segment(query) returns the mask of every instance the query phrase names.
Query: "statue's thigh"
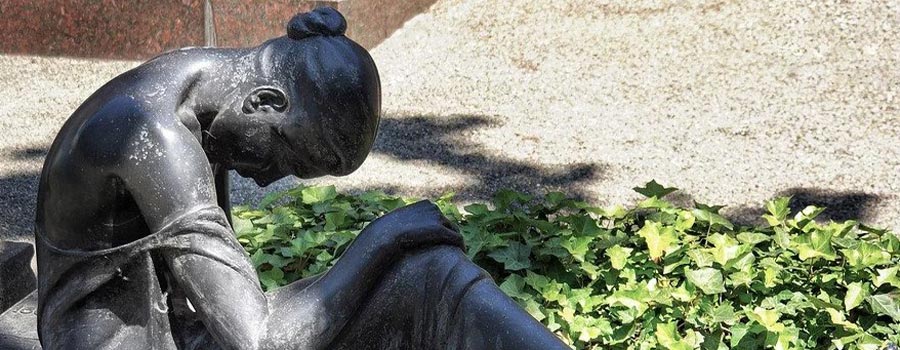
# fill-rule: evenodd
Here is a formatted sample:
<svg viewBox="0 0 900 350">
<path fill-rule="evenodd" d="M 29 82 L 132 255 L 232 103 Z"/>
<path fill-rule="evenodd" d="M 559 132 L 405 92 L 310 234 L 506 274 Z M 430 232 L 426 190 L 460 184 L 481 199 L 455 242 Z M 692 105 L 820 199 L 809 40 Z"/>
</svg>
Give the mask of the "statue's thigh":
<svg viewBox="0 0 900 350">
<path fill-rule="evenodd" d="M 124 269 L 124 275 L 131 275 L 126 279 L 116 277 L 86 296 L 59 317 L 59 324 L 43 329 L 44 333 L 52 333 L 45 341 L 54 345 L 45 348 L 78 349 L 143 349 L 152 347 L 156 349 L 175 349 L 175 345 L 168 333 L 169 326 L 166 317 L 153 317 L 157 315 L 166 315 L 167 307 L 155 282 L 149 280 L 148 276 L 137 274 L 129 274 L 129 269 Z"/>
<path fill-rule="evenodd" d="M 340 349 L 435 349 L 446 348 L 448 342 L 458 331 L 459 318 L 457 314 L 464 296 L 476 283 L 492 283 L 486 273 L 470 261 L 459 248 L 451 247 L 436 247 L 407 255 L 387 272 L 378 286 L 369 296 L 354 318 L 343 330 L 329 348 Z"/>
</svg>

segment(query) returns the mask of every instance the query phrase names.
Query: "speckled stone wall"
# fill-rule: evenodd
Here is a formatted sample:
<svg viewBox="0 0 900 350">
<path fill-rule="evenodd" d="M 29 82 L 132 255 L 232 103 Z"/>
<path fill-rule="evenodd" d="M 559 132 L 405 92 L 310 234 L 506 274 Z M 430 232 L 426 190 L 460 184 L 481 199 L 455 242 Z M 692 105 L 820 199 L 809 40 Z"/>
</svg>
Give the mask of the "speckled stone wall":
<svg viewBox="0 0 900 350">
<path fill-rule="evenodd" d="M 164 51 L 181 47 L 204 45 L 204 0 L 1 0 L 0 5 L 0 53 L 128 59 L 146 59 Z M 348 20 L 348 35 L 367 48 L 374 47 L 413 16 L 426 10 L 437 0 L 338 0 L 324 1 L 302 0 L 275 0 L 259 1 L 237 0 L 212 0 L 218 47 L 241 47 L 255 45 L 267 39 L 284 34 L 284 25 L 292 15 L 309 10 L 317 6 L 332 6 L 344 13 Z"/>
<path fill-rule="evenodd" d="M 299 12 L 306 12 L 314 8 L 316 4 L 312 1 L 284 0 L 250 1 L 244 0 L 213 0 L 213 9 L 216 26 L 217 46 L 224 47 L 243 47 L 256 45 L 270 38 L 285 35 L 285 27 L 288 20 Z"/>
<path fill-rule="evenodd" d="M 148 58 L 167 49 L 202 44 L 204 36 L 203 25 L 203 2 L 197 0 L 4 0 L 0 4 L 0 51 L 10 53 L 109 58 Z"/>
</svg>

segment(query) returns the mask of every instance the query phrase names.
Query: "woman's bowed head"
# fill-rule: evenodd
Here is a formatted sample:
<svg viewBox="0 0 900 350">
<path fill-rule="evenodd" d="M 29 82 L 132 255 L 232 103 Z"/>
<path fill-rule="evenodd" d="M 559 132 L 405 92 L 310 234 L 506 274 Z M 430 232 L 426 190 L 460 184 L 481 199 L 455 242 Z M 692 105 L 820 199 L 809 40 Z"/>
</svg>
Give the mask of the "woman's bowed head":
<svg viewBox="0 0 900 350">
<path fill-rule="evenodd" d="M 270 40 L 251 50 L 250 59 L 240 60 L 242 81 L 231 89 L 215 89 L 232 95 L 227 105 L 217 107 L 212 118 L 202 119 L 204 110 L 197 114 L 203 131 L 203 145 L 209 159 L 254 180 L 262 186 L 289 175 L 306 178 L 328 175 L 342 176 L 351 173 L 362 164 L 374 142 L 380 117 L 380 81 L 375 64 L 365 49 L 344 36 L 346 21 L 340 13 L 328 7 L 322 7 L 311 12 L 297 15 L 287 24 L 287 35 Z M 232 83 L 231 79 L 221 79 L 221 83 Z"/>
</svg>

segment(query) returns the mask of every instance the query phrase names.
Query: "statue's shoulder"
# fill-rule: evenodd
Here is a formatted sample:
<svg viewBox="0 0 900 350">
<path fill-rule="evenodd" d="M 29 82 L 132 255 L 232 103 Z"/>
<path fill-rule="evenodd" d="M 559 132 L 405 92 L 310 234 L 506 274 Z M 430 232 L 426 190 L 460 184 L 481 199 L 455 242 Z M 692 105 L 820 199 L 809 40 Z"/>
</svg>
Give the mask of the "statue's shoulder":
<svg viewBox="0 0 900 350">
<path fill-rule="evenodd" d="M 159 148 L 161 141 L 179 143 L 179 139 L 166 138 L 166 135 L 177 135 L 170 130 L 177 127 L 171 117 L 162 116 L 155 108 L 128 95 L 122 94 L 112 96 L 101 103 L 93 112 L 79 117 L 80 123 L 72 125 L 70 149 L 81 156 L 82 160 L 98 165 L 110 165 L 127 163 L 127 159 L 136 159 L 154 152 L 163 151 Z"/>
</svg>

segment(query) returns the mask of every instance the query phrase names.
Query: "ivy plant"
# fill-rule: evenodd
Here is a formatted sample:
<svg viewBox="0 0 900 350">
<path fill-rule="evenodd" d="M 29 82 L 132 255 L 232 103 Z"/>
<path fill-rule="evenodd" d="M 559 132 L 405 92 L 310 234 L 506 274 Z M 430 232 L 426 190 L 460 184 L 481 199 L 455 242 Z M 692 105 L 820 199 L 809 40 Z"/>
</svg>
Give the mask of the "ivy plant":
<svg viewBox="0 0 900 350">
<path fill-rule="evenodd" d="M 501 289 L 573 348 L 584 349 L 894 349 L 900 334 L 900 241 L 892 232 L 863 225 L 855 221 L 825 222 L 815 220 L 824 209 L 811 206 L 792 214 L 788 197 L 768 201 L 763 225 L 738 226 L 719 213 L 721 207 L 698 204 L 685 208 L 665 200 L 665 196 L 678 189 L 651 182 L 634 190 L 647 198 L 632 206 L 598 207 L 554 191 L 539 198 L 511 191 L 499 191 L 489 203 L 474 203 L 459 209 L 448 194 L 435 201 L 448 218 L 457 223 L 466 242 L 468 257 L 491 274 Z M 234 208 L 234 230 L 256 266 L 263 287 L 268 290 L 326 271 L 370 220 L 415 201 L 371 191 L 355 195 L 338 193 L 333 186 L 315 187 L 302 186 L 268 195 L 256 209 L 245 206 Z"/>
</svg>

